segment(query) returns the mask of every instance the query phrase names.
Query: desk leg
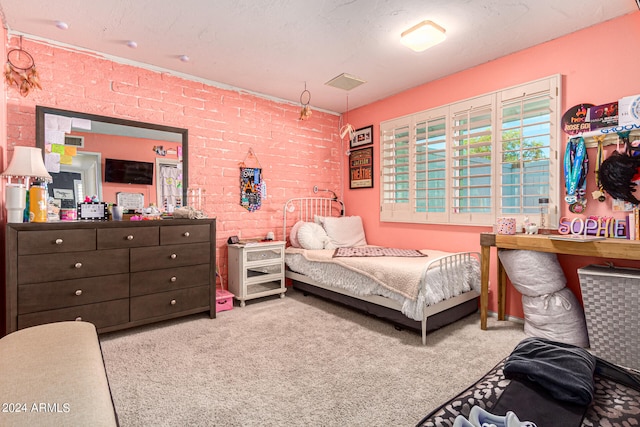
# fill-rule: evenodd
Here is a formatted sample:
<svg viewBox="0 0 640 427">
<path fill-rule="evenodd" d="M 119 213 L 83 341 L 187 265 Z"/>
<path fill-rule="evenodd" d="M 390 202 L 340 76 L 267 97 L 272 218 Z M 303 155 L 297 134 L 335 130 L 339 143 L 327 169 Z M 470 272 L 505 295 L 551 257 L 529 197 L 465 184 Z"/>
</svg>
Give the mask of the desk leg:
<svg viewBox="0 0 640 427">
<path fill-rule="evenodd" d="M 498 320 L 505 320 L 506 296 L 506 272 L 498 257 L 497 265 L 498 279 L 497 293 L 498 301 Z"/>
<path fill-rule="evenodd" d="M 482 331 L 487 329 L 488 304 L 489 290 L 489 278 L 490 256 L 490 246 L 481 246 L 481 288 L 480 305 L 481 327 Z"/>
</svg>

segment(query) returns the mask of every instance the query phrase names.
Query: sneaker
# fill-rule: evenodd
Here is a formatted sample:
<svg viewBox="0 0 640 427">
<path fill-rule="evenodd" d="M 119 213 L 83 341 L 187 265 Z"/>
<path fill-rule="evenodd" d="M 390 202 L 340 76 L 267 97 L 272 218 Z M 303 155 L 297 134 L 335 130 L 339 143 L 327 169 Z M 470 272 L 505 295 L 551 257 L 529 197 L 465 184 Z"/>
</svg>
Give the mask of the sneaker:
<svg viewBox="0 0 640 427">
<path fill-rule="evenodd" d="M 472 426 L 479 427 L 536 427 L 535 423 L 527 421 L 520 421 L 515 413 L 511 411 L 508 411 L 505 416 L 499 416 L 490 413 L 478 406 L 473 406 L 469 415 L 469 421 Z"/>
<path fill-rule="evenodd" d="M 455 420 L 453 426 L 454 427 L 476 427 L 468 421 L 464 416 L 460 415 L 458 415 Z"/>
</svg>

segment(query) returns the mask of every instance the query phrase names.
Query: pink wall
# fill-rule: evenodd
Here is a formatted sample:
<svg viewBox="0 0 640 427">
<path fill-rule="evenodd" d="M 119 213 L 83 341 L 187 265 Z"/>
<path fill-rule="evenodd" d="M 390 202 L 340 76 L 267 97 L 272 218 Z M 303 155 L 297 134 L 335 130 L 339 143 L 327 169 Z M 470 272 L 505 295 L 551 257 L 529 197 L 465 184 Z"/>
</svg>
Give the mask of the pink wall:
<svg viewBox="0 0 640 427">
<path fill-rule="evenodd" d="M 35 146 L 35 109 L 37 105 L 134 120 L 188 129 L 189 186 L 206 190 L 204 212 L 211 217 L 217 217 L 218 242 L 218 261 L 226 282 L 226 241 L 229 236 L 237 234 L 245 238 L 265 236 L 268 231 L 274 231 L 277 238 L 282 236 L 282 207 L 287 198 L 309 196 L 314 185 L 340 191 L 340 142 L 338 136 L 339 116 L 316 111 L 309 121 L 298 121 L 300 106 L 266 99 L 243 92 L 219 88 L 168 74 L 113 62 L 91 53 L 61 48 L 45 43 L 24 38 L 22 47 L 34 57 L 43 88 L 24 99 L 13 87 L 6 91 L 7 126 L 8 152 L 16 145 Z M 254 150 L 262 168 L 269 194 L 260 210 L 251 213 L 240 206 L 239 166 L 250 148 Z M 6 46 L 16 46 L 19 39 L 11 37 Z"/>
<path fill-rule="evenodd" d="M 458 101 L 496 90 L 557 74 L 563 74 L 563 112 L 572 106 L 581 103 L 600 104 L 617 100 L 624 96 L 640 94 L 640 79 L 638 73 L 640 58 L 633 53 L 640 51 L 640 11 L 467 70 L 415 88 L 361 108 L 349 112 L 349 121 L 357 128 L 374 124 L 374 171 L 379 169 L 379 126 L 382 121 Z M 345 197 L 348 215 L 362 215 L 368 242 L 399 247 L 430 248 L 445 250 L 479 250 L 479 233 L 491 230 L 486 227 L 442 226 L 393 223 L 380 223 L 379 218 L 380 185 L 375 181 L 373 189 L 346 190 Z M 571 289 L 580 297 L 579 285 L 576 269 L 582 266 L 604 260 L 579 257 L 559 256 Z M 507 298 L 507 313 L 522 318 L 520 295 L 510 286 Z M 496 254 L 494 249 L 492 255 L 490 310 L 496 310 L 494 287 L 496 272 L 495 264 Z M 586 215 L 602 214 L 606 212 L 597 202 L 589 202 Z M 640 267 L 640 262 L 625 263 L 621 261 L 615 264 Z M 562 216 L 574 217 L 564 205 Z M 594 179 L 592 174 L 588 194 L 594 189 Z M 589 156 L 594 157 L 594 150 L 589 150 Z M 343 171 L 344 179 L 348 180 L 347 173 Z"/>
</svg>

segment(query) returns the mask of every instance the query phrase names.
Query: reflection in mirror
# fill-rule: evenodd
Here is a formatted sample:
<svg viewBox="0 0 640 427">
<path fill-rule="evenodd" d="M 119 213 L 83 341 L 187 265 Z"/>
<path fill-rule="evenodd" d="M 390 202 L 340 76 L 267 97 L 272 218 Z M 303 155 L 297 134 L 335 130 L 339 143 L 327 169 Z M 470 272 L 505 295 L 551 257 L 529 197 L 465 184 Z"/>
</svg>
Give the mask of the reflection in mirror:
<svg viewBox="0 0 640 427">
<path fill-rule="evenodd" d="M 49 197 L 62 209 L 73 209 L 87 197 L 110 203 L 119 204 L 131 213 L 153 204 L 163 212 L 171 213 L 175 208 L 185 205 L 187 198 L 187 162 L 188 134 L 186 129 L 38 106 L 36 110 L 36 145 L 43 149 L 46 165 L 53 178 L 53 183 L 49 185 Z M 105 181 L 105 174 L 111 175 L 112 171 L 105 171 L 105 159 L 122 160 L 126 162 L 108 162 L 109 164 L 124 163 L 130 167 L 152 164 L 152 172 L 147 168 L 145 172 L 152 185 L 147 184 L 147 179 L 140 181 L 125 178 Z"/>
<path fill-rule="evenodd" d="M 60 164 L 59 173 L 52 173 L 53 182 L 49 186 L 49 193 L 54 199 L 57 206 L 62 209 L 75 209 L 78 203 L 84 202 L 85 196 L 96 197 L 102 201 L 101 168 L 101 153 L 84 152 L 78 151 L 73 157 L 70 165 Z"/>
</svg>

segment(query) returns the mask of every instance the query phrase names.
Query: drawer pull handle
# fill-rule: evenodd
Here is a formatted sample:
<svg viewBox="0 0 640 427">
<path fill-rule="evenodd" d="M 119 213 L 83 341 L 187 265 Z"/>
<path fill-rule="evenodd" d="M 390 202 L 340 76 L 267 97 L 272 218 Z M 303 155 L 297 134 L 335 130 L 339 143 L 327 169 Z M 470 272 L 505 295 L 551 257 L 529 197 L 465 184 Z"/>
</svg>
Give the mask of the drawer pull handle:
<svg viewBox="0 0 640 427">
<path fill-rule="evenodd" d="M 177 254 L 173 253 L 175 254 L 171 254 L 170 258 L 172 259 L 176 259 L 177 258 Z"/>
<path fill-rule="evenodd" d="M 77 263 L 73 266 L 77 269 L 81 268 L 82 267 L 82 263 L 79 262 Z"/>
<path fill-rule="evenodd" d="M 177 301 L 174 299 L 170 301 L 171 306 L 172 305 L 176 305 Z"/>
<path fill-rule="evenodd" d="M 75 321 L 82 321 L 82 317 L 78 316 L 80 317 L 75 318 Z"/>
<path fill-rule="evenodd" d="M 172 276 L 170 280 L 171 282 L 175 282 L 177 281 L 177 277 L 173 276 L 173 278 Z"/>
<path fill-rule="evenodd" d="M 134 236 L 132 235 L 128 235 L 127 237 L 127 241 L 128 240 L 130 241 L 134 239 Z"/>
<path fill-rule="evenodd" d="M 190 235 L 190 234 L 188 231 L 184 233 L 185 238 L 186 237 L 189 237 Z"/>
<path fill-rule="evenodd" d="M 58 239 L 55 240 L 55 244 L 57 245 L 61 245 L 63 243 L 63 239 L 58 238 Z"/>
<path fill-rule="evenodd" d="M 79 289 L 75 291 L 75 295 L 77 296 L 81 296 L 82 295 L 82 291 L 83 290 Z"/>
</svg>

